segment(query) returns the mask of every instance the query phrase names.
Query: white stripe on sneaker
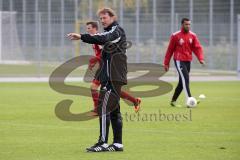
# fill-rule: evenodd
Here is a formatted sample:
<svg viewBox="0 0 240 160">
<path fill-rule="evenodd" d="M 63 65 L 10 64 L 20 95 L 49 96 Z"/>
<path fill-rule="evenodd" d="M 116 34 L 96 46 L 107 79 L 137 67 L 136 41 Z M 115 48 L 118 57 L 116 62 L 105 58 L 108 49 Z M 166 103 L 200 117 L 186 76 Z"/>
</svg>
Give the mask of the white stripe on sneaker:
<svg viewBox="0 0 240 160">
<path fill-rule="evenodd" d="M 109 147 L 109 151 L 115 151 L 114 147 Z"/>
</svg>

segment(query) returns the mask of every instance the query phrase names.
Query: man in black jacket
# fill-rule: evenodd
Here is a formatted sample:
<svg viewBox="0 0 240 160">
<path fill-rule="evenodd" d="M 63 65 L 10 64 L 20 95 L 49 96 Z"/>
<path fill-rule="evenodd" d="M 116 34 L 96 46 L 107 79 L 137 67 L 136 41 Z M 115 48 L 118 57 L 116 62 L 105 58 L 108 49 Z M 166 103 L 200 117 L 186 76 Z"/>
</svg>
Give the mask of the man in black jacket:
<svg viewBox="0 0 240 160">
<path fill-rule="evenodd" d="M 69 33 L 68 36 L 71 40 L 76 40 L 80 39 L 86 43 L 103 45 L 102 56 L 102 68 L 100 72 L 100 79 L 101 87 L 99 99 L 99 111 L 100 135 L 97 143 L 87 149 L 87 151 L 93 152 L 114 151 L 123 151 L 122 136 L 122 119 L 120 111 L 120 102 L 119 104 L 120 97 L 121 87 L 127 84 L 127 67 L 126 46 L 126 36 L 124 31 L 119 25 L 116 20 L 116 14 L 112 9 L 108 8 L 103 8 L 98 11 L 98 15 L 102 24 L 104 28 L 104 32 L 96 35 L 84 34 Z M 113 144 L 108 145 L 108 136 L 110 121 L 111 121 L 113 132 Z"/>
</svg>

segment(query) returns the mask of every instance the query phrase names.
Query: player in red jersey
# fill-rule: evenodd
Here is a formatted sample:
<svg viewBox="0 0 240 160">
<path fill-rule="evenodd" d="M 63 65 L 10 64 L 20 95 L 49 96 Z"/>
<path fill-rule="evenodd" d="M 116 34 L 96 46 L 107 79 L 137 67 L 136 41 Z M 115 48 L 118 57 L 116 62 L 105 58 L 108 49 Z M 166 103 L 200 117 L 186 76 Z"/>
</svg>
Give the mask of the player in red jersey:
<svg viewBox="0 0 240 160">
<path fill-rule="evenodd" d="M 179 75 L 179 81 L 172 98 L 171 102 L 171 106 L 176 107 L 176 102 L 179 96 L 183 89 L 184 89 L 186 97 L 186 99 L 190 97 L 191 97 L 190 87 L 189 85 L 190 81 L 189 76 L 191 65 L 192 57 L 192 53 L 194 53 L 198 59 L 200 63 L 204 65 L 205 64 L 203 50 L 201 45 L 196 34 L 191 31 L 190 30 L 191 21 L 187 18 L 183 18 L 181 22 L 182 25 L 181 30 L 174 33 L 171 36 L 168 48 L 165 55 L 164 63 L 164 67 L 167 72 L 169 69 L 169 64 L 172 57 L 173 56 L 175 66 Z"/>
<path fill-rule="evenodd" d="M 98 77 L 100 69 L 100 66 L 99 68 L 98 70 L 97 70 L 91 85 L 91 92 L 94 105 L 93 113 L 94 112 L 98 113 L 97 112 L 98 101 L 99 93 L 98 89 L 100 85 L 99 77 Z M 102 46 L 95 44 L 92 45 L 95 55 L 95 56 L 89 60 L 89 69 L 92 70 L 94 66 L 98 63 L 100 65 L 101 57 Z M 136 98 L 132 96 L 128 93 L 124 91 L 121 91 L 120 97 L 124 99 L 128 100 L 133 103 L 135 112 L 138 112 L 140 109 L 141 98 Z M 86 23 L 86 29 L 89 34 L 93 35 L 98 33 L 98 22 L 92 21 L 90 21 Z"/>
</svg>

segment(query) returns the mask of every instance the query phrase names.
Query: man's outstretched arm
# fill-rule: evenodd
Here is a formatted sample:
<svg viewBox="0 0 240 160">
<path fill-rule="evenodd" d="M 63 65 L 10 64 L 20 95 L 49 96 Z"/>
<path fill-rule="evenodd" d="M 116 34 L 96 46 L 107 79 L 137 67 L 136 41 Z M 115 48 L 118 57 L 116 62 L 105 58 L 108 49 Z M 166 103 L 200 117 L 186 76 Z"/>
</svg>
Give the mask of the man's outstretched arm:
<svg viewBox="0 0 240 160">
<path fill-rule="evenodd" d="M 115 27 L 113 27 L 113 29 L 111 31 L 98 34 L 92 35 L 88 34 L 84 34 L 70 33 L 67 35 L 70 40 L 80 40 L 80 39 L 84 42 L 86 43 L 93 44 L 103 45 L 108 42 L 113 41 L 111 42 L 115 41 L 119 41 L 121 37 L 120 31 Z"/>
</svg>

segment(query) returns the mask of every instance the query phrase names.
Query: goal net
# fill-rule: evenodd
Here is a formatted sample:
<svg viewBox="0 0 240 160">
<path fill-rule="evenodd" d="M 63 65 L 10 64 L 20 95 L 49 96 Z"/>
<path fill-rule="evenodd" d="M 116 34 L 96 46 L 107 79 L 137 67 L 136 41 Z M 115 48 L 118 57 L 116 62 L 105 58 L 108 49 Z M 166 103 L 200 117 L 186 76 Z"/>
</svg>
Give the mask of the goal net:
<svg viewBox="0 0 240 160">
<path fill-rule="evenodd" d="M 24 61 L 24 58 L 20 44 L 19 35 L 18 37 L 17 19 L 16 20 L 17 13 L 15 12 L 4 11 L 0 11 L 0 63 L 7 63 Z"/>
</svg>

